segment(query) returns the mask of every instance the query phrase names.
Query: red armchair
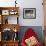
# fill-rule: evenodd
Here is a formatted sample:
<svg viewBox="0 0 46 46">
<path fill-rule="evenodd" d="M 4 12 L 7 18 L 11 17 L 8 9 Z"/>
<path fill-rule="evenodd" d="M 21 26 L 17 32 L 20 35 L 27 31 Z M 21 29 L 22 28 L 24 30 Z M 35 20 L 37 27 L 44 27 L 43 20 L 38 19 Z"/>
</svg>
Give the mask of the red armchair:
<svg viewBox="0 0 46 46">
<path fill-rule="evenodd" d="M 34 32 L 32 28 L 28 28 L 30 29 L 27 29 L 23 38 L 22 39 L 21 46 L 35 46 L 41 46 L 40 42 L 38 41 L 36 33 Z M 32 45 L 31 44 L 31 42 L 28 41 L 33 41 L 32 42 Z M 26 45 L 29 43 L 30 45 Z M 34 42 L 36 44 L 33 45 Z M 34 38 L 34 41 L 31 40 L 33 40 Z M 29 40 L 29 39 L 30 39 L 30 40 Z"/>
</svg>

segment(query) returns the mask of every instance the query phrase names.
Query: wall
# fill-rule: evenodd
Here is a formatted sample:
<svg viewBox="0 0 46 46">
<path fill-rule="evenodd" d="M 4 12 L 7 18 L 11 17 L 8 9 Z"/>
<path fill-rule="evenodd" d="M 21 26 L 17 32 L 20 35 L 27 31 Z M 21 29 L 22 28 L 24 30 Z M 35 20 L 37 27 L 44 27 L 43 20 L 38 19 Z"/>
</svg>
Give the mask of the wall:
<svg viewBox="0 0 46 46">
<path fill-rule="evenodd" d="M 20 6 L 19 11 L 19 16 L 20 14 L 19 20 L 19 24 L 22 26 L 43 26 L 43 11 L 42 0 L 20 0 L 22 1 L 18 0 L 17 1 L 19 8 Z M 23 19 L 23 8 L 36 8 L 36 19 Z M 14 1 L 16 0 L 8 0 L 10 1 L 6 0 L 0 0 L 0 6 L 4 7 L 5 5 L 5 7 L 9 6 L 7 7 L 11 6 L 15 6 L 15 5 Z M 9 18 L 9 20 L 10 20 L 10 19 Z"/>
<path fill-rule="evenodd" d="M 43 11 L 42 0 L 27 0 L 23 1 L 20 5 L 21 5 L 20 10 L 21 8 L 20 16 L 19 20 L 20 18 L 20 23 L 22 26 L 26 26 L 24 25 L 29 26 L 42 26 L 43 24 Z M 23 15 L 22 17 L 23 13 L 23 8 L 36 8 L 36 19 L 23 19 Z"/>
</svg>

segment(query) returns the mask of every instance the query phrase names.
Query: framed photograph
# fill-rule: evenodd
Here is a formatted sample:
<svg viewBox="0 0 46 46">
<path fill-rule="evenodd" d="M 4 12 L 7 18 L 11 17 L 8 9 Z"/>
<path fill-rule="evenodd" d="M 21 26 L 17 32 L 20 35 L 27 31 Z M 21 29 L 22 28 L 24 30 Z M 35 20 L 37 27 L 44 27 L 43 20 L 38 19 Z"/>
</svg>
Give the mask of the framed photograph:
<svg viewBox="0 0 46 46">
<path fill-rule="evenodd" d="M 9 10 L 2 10 L 2 15 L 9 15 Z"/>
<path fill-rule="evenodd" d="M 14 10 L 10 10 L 9 13 L 11 15 L 16 15 L 17 13 L 18 12 Z"/>
<path fill-rule="evenodd" d="M 23 18 L 26 19 L 36 19 L 36 8 L 24 8 L 23 11 Z"/>
</svg>

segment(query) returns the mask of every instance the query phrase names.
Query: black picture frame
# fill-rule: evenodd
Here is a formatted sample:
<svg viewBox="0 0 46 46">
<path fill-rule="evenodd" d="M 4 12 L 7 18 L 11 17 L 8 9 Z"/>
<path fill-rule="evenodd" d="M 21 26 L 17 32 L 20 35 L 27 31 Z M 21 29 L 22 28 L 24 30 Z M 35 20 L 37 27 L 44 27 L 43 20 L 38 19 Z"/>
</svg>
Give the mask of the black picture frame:
<svg viewBox="0 0 46 46">
<path fill-rule="evenodd" d="M 23 8 L 23 18 L 26 19 L 36 19 L 36 8 Z"/>
</svg>

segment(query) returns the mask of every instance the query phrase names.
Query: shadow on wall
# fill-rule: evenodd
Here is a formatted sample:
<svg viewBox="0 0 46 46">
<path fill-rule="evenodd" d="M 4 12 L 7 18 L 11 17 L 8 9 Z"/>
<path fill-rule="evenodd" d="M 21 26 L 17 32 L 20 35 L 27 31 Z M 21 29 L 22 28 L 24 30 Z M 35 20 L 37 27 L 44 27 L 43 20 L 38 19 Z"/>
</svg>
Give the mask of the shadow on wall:
<svg viewBox="0 0 46 46">
<path fill-rule="evenodd" d="M 43 33 L 42 26 L 21 26 L 20 29 L 19 33 L 19 37 L 20 43 L 22 39 L 26 30 L 29 28 L 31 28 L 35 31 L 33 32 L 36 32 L 38 38 L 41 43 L 43 43 Z"/>
</svg>

